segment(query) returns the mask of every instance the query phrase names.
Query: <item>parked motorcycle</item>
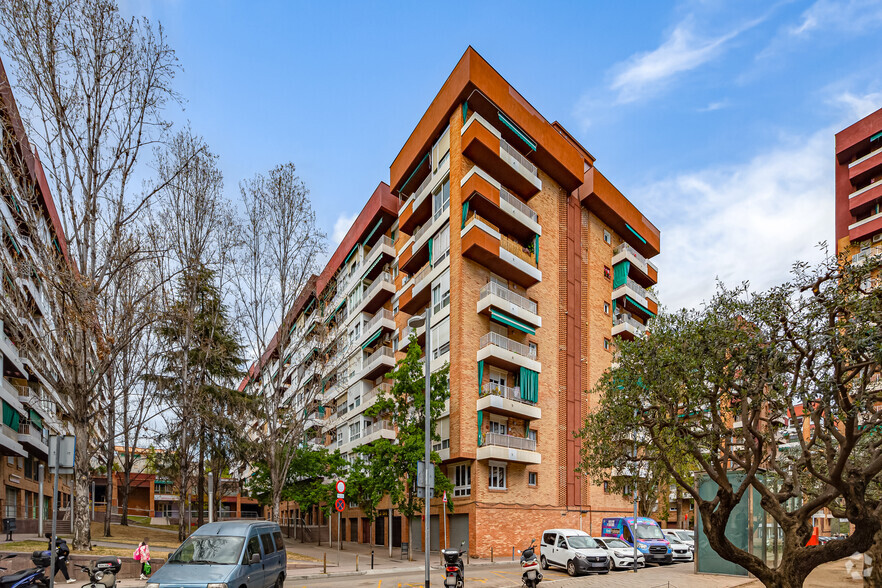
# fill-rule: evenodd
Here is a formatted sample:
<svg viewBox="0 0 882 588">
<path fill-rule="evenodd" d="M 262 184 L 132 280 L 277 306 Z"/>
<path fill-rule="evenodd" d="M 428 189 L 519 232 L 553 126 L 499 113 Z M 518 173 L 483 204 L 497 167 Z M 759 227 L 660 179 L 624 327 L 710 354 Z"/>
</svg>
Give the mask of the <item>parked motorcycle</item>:
<svg viewBox="0 0 882 588">
<path fill-rule="evenodd" d="M 82 588 L 114 588 L 117 586 L 116 577 L 120 570 L 122 565 L 121 559 L 114 557 L 105 557 L 97 560 L 94 567 L 74 565 L 89 576 L 89 582 L 82 585 Z"/>
<path fill-rule="evenodd" d="M 32 562 L 36 567 L 0 576 L 0 588 L 28 588 L 39 585 L 49 587 L 48 578 L 44 575 L 44 570 L 49 564 L 49 551 L 36 551 L 31 555 Z M 0 558 L 0 561 L 15 558 L 16 554 L 11 554 Z M 0 570 L 6 570 L 6 567 L 0 567 Z"/>
<path fill-rule="evenodd" d="M 536 588 L 543 577 L 540 571 L 539 561 L 536 556 L 534 550 L 535 539 L 532 539 L 529 547 L 521 552 L 520 563 L 523 572 L 522 577 L 523 585 L 529 588 Z"/>
<path fill-rule="evenodd" d="M 445 577 L 444 586 L 448 586 L 456 588 L 464 588 L 464 566 L 462 556 L 465 552 L 462 548 L 464 545 L 464 540 L 460 545 L 460 549 L 446 549 L 441 551 L 445 561 Z"/>
</svg>

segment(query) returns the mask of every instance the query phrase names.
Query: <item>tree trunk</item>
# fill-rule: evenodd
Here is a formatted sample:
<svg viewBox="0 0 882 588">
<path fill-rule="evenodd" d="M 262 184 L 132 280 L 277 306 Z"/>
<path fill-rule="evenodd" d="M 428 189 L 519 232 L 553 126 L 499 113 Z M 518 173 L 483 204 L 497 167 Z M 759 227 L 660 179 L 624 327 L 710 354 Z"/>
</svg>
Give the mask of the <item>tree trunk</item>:
<svg viewBox="0 0 882 588">
<path fill-rule="evenodd" d="M 114 432 L 115 432 L 115 410 L 114 403 L 111 401 L 107 417 L 108 423 L 108 435 L 106 451 L 106 466 L 107 470 L 105 500 L 104 537 L 112 537 L 111 532 L 113 484 L 113 466 L 115 459 Z"/>
<path fill-rule="evenodd" d="M 882 528 L 874 536 L 874 543 L 864 554 L 864 588 L 872 588 L 882 586 Z"/>
<path fill-rule="evenodd" d="M 197 484 L 197 527 L 201 527 L 204 523 L 204 512 L 205 506 L 204 502 L 205 486 L 205 457 L 204 453 L 205 429 L 204 422 L 200 426 L 199 449 Z"/>
<path fill-rule="evenodd" d="M 73 536 L 73 549 L 83 551 L 91 550 L 91 533 L 89 511 L 89 502 L 87 498 L 89 494 L 90 463 L 89 439 L 91 434 L 89 423 L 83 418 L 84 411 L 74 417 L 74 430 L 76 438 L 76 446 L 74 468 L 73 494 L 75 498 L 73 502 L 74 510 L 71 517 Z"/>
<path fill-rule="evenodd" d="M 118 491 L 120 493 L 121 513 L 121 519 L 120 524 L 124 526 L 128 526 L 128 509 L 129 491 L 131 482 L 130 471 L 128 468 L 124 473 L 123 482 Z"/>
</svg>

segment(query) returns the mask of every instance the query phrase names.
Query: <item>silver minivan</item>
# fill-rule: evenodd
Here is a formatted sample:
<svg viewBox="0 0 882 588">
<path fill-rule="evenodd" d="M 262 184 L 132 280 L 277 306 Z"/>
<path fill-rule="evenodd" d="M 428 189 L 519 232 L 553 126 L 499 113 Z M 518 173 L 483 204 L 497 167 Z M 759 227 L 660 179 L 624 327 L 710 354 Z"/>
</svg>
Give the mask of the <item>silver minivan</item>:
<svg viewBox="0 0 882 588">
<path fill-rule="evenodd" d="M 286 574 L 287 556 L 280 528 L 277 523 L 265 522 L 228 521 L 203 525 L 187 538 L 162 567 L 149 580 L 145 588 L 162 588 L 186 586 L 190 588 L 282 588 Z"/>
<path fill-rule="evenodd" d="M 611 569 L 612 563 L 606 550 L 600 548 L 594 539 L 585 532 L 573 529 L 550 529 L 543 532 L 540 545 L 540 562 L 542 569 L 547 569 L 552 565 L 564 567 L 570 576 L 591 572 L 605 574 Z"/>
</svg>

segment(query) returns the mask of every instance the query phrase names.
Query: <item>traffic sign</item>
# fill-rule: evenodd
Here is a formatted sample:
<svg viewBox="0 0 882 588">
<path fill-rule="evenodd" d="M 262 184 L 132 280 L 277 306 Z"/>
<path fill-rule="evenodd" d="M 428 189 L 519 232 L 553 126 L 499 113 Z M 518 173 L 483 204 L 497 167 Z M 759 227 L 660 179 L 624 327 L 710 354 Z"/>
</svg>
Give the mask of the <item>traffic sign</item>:
<svg viewBox="0 0 882 588">
<path fill-rule="evenodd" d="M 344 481 L 340 480 L 338 480 L 335 485 L 337 493 L 341 494 L 345 493 L 345 490 L 346 486 Z"/>
<path fill-rule="evenodd" d="M 335 507 L 336 511 L 341 512 L 346 508 L 345 500 L 341 498 L 338 498 L 335 503 Z"/>
<path fill-rule="evenodd" d="M 443 494 L 443 503 L 447 504 L 447 498 L 446 491 L 444 491 Z"/>
</svg>

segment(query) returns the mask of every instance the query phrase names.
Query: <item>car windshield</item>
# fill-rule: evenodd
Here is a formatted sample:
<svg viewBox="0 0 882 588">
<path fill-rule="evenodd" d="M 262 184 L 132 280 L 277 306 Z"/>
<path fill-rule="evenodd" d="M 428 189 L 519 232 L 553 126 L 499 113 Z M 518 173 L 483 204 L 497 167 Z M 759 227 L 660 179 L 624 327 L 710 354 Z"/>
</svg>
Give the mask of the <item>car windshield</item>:
<svg viewBox="0 0 882 588">
<path fill-rule="evenodd" d="M 604 540 L 606 544 L 609 548 L 625 548 L 632 547 L 625 542 L 619 539 L 613 538 L 605 538 Z"/>
<path fill-rule="evenodd" d="M 236 564 L 239 560 L 244 542 L 244 537 L 206 535 L 201 536 L 191 536 L 181 545 L 169 559 L 169 563 L 192 564 Z"/>
<path fill-rule="evenodd" d="M 583 549 L 598 548 L 597 544 L 594 539 L 588 536 L 568 536 L 567 541 L 571 549 Z"/>
<path fill-rule="evenodd" d="M 656 525 L 652 525 L 644 523 L 637 523 L 634 527 L 635 533 L 638 539 L 664 539 L 664 536 L 660 528 Z"/>
<path fill-rule="evenodd" d="M 682 539 L 694 541 L 694 532 L 692 531 L 680 531 L 679 533 L 678 531 L 678 536 Z"/>
</svg>

